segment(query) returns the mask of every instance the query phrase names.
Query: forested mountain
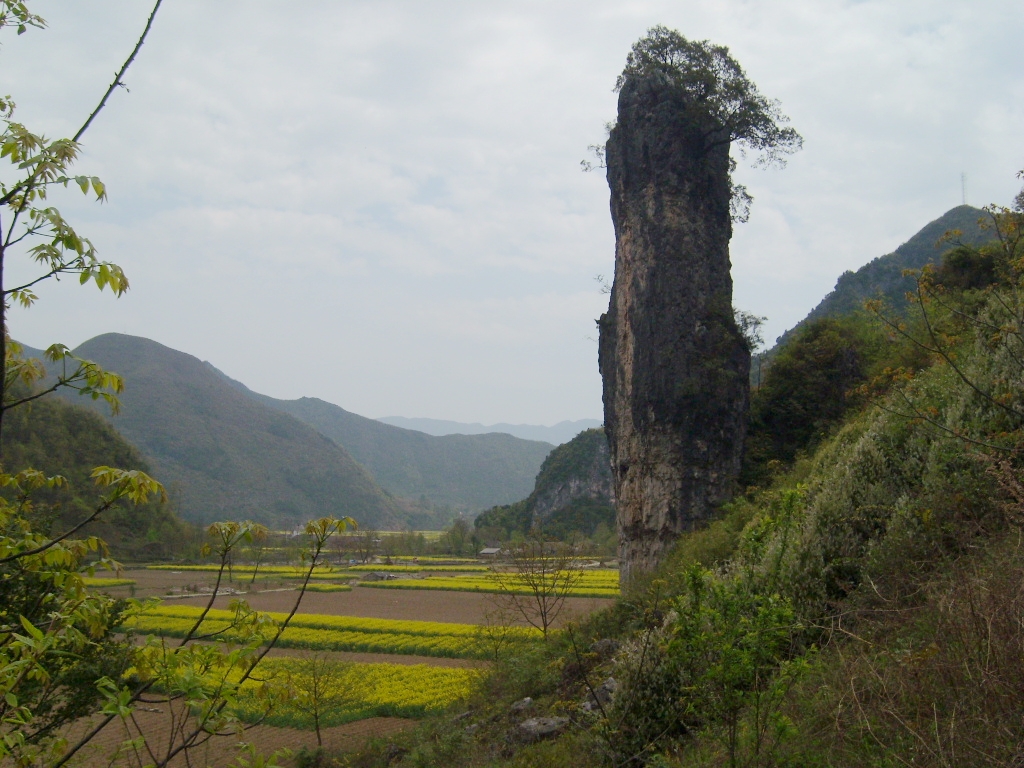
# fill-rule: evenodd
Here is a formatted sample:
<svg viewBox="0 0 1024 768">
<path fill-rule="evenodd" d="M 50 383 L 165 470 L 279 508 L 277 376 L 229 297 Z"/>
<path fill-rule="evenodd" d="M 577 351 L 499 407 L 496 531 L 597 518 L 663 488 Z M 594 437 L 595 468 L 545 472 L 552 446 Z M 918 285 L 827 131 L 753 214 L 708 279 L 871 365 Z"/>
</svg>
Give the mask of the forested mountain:
<svg viewBox="0 0 1024 768">
<path fill-rule="evenodd" d="M 165 484 L 182 517 L 195 522 L 249 518 L 281 529 L 324 515 L 351 515 L 363 526 L 374 528 L 399 528 L 402 509 L 345 450 L 309 426 L 238 391 L 218 370 L 194 357 L 143 338 L 119 334 L 105 334 L 81 344 L 74 353 L 124 376 L 126 383 L 120 414 L 110 420 L 116 429 L 142 451 L 152 464 L 154 476 Z M 106 407 L 82 399 L 109 417 Z"/>
<path fill-rule="evenodd" d="M 95 412 L 52 396 L 10 410 L 5 416 L 3 438 L 4 467 L 14 469 L 34 468 L 50 476 L 60 474 L 69 480 L 67 489 L 37 491 L 33 495 L 36 519 L 54 534 L 68 530 L 95 510 L 101 493 L 89 475 L 94 467 L 103 466 L 152 471 L 143 456 Z M 96 535 L 105 540 L 115 556 L 157 558 L 169 556 L 192 537 L 192 530 L 174 515 L 170 505 L 153 502 L 137 506 L 123 501 L 82 530 L 83 535 Z"/>
<path fill-rule="evenodd" d="M 566 420 L 550 426 L 526 424 L 497 423 L 488 425 L 427 418 L 412 418 L 397 416 L 391 416 L 375 419 L 378 421 L 405 429 L 415 430 L 436 436 L 442 436 L 454 434 L 473 435 L 497 432 L 506 433 L 527 440 L 539 441 L 558 445 L 566 443 L 585 430 L 600 427 L 602 422 L 596 419 Z"/>
<path fill-rule="evenodd" d="M 615 527 L 615 505 L 608 444 L 603 428 L 585 430 L 569 442 L 554 449 L 544 461 L 537 476 L 533 490 L 529 496 L 513 504 L 496 506 L 482 513 L 475 520 L 476 527 L 485 539 L 502 540 L 517 531 L 525 533 L 532 529 L 541 530 L 545 535 L 565 538 L 574 534 L 591 536 L 601 524 L 610 532 Z"/>
<path fill-rule="evenodd" d="M 529 494 L 538 470 L 553 446 L 545 442 L 526 440 L 500 433 L 473 435 L 454 434 L 439 437 L 390 425 L 352 413 L 319 399 L 306 397 L 295 400 L 280 400 L 253 392 L 240 383 L 229 379 L 233 385 L 260 403 L 293 416 L 342 446 L 386 489 L 396 495 L 412 499 L 424 497 L 433 504 L 473 510 L 515 501 Z"/>
<path fill-rule="evenodd" d="M 921 229 L 892 253 L 874 259 L 855 271 L 848 271 L 839 277 L 835 287 L 802 321 L 778 338 L 778 345 L 789 338 L 793 332 L 809 321 L 824 317 L 836 317 L 849 314 L 861 309 L 865 300 L 881 297 L 892 307 L 900 309 L 906 306 L 905 294 L 914 288 L 914 278 L 902 275 L 905 269 L 917 270 L 930 263 L 937 263 L 944 252 L 955 243 L 942 241 L 943 234 L 957 229 L 962 233 L 959 240 L 968 245 L 980 245 L 993 237 L 992 230 L 982 228 L 979 223 L 987 215 L 980 209 L 963 204 L 950 210 Z"/>
</svg>

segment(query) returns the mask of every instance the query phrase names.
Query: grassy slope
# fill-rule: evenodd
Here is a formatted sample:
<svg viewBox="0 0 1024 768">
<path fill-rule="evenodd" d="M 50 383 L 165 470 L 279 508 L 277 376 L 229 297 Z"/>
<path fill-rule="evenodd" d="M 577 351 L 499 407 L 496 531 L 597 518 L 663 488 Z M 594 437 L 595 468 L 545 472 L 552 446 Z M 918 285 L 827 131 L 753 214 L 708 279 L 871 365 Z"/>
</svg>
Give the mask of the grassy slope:
<svg viewBox="0 0 1024 768">
<path fill-rule="evenodd" d="M 82 344 L 74 352 L 126 377 L 121 413 L 111 423 L 151 460 L 156 477 L 164 482 L 184 518 L 199 522 L 248 518 L 283 529 L 322 515 L 352 515 L 363 527 L 392 528 L 400 524 L 400 508 L 344 450 L 308 426 L 291 417 L 256 402 L 234 389 L 210 364 L 143 338 L 107 333 Z"/>
<path fill-rule="evenodd" d="M 291 415 L 314 428 L 345 448 L 385 488 L 397 495 L 414 499 L 424 496 L 434 504 L 476 510 L 517 500 L 528 494 L 541 463 L 553 447 L 548 443 L 517 438 L 503 433 L 435 436 L 386 424 L 355 414 L 316 398 L 281 400 L 254 393 L 235 382 L 238 387 L 263 404 Z"/>
</svg>

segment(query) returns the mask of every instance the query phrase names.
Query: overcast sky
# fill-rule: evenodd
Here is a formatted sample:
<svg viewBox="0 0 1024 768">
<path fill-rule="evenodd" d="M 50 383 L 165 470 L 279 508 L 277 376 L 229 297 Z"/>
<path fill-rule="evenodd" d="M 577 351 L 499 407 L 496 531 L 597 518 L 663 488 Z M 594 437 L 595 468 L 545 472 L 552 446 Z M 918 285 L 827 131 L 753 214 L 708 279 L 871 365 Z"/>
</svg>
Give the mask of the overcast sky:
<svg viewBox="0 0 1024 768">
<path fill-rule="evenodd" d="M 768 317 L 767 336 L 772 339 L 801 319 L 833 286 L 839 275 L 891 250 L 961 200 L 963 172 L 970 204 L 1007 203 L 1021 186 L 1014 173 L 1024 167 L 1024 4 L 1017 0 L 746 0 L 466 2 L 165 0 L 149 39 L 126 78 L 129 92 L 118 91 L 86 136 L 78 172 L 101 176 L 109 188 L 109 203 L 90 203 L 69 191 L 52 199 L 101 253 L 126 269 L 132 289 L 118 301 L 69 281 L 41 288 L 39 305 L 12 318 L 12 335 L 32 345 L 75 344 L 109 330 L 143 336 L 204 359 L 259 392 L 285 399 L 314 395 L 366 416 L 404 415 L 484 422 L 553 423 L 563 419 L 602 418 L 594 322 L 608 304 L 594 276 L 613 273 L 614 245 L 604 175 L 579 171 L 589 144 L 602 143 L 617 106 L 612 86 L 632 43 L 657 23 L 728 47 L 763 93 L 779 100 L 806 143 L 783 171 L 741 165 L 737 175 L 755 197 L 750 222 L 738 227 L 731 246 L 736 306 Z M 142 0 L 79 2 L 34 2 L 51 28 L 7 37 L 0 52 L 0 91 L 15 98 L 21 122 L 52 137 L 72 134 L 93 107 L 143 28 L 148 9 Z"/>
</svg>

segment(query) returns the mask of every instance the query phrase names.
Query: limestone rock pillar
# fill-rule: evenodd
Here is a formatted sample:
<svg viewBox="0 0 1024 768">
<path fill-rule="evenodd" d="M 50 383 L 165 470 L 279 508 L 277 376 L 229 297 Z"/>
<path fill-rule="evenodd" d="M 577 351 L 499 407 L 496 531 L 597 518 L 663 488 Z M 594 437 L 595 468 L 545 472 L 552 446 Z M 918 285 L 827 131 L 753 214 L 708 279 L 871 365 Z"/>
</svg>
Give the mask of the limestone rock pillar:
<svg viewBox="0 0 1024 768">
<path fill-rule="evenodd" d="M 618 509 L 619 548 L 625 580 L 653 569 L 668 546 L 730 496 L 740 467 L 749 395 L 749 350 L 733 319 L 729 250 L 730 230 L 729 140 L 708 116 L 687 103 L 685 94 L 660 73 L 626 79 L 619 93 L 618 118 L 605 148 L 616 244 L 615 274 L 608 312 L 600 318 L 599 364 L 603 380 L 604 409 Z"/>
</svg>

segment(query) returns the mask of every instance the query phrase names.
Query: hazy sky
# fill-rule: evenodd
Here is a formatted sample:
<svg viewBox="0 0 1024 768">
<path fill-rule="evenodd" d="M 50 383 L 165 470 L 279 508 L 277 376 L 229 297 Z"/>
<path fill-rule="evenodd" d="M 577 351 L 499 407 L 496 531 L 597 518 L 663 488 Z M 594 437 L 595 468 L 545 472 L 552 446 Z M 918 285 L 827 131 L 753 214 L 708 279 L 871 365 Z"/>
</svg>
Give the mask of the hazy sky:
<svg viewBox="0 0 1024 768">
<path fill-rule="evenodd" d="M 132 290 L 118 301 L 69 281 L 41 288 L 39 305 L 12 318 L 12 335 L 32 345 L 76 344 L 108 330 L 140 335 L 201 357 L 259 392 L 279 397 L 317 396 L 367 416 L 405 415 L 472 421 L 545 423 L 602 416 L 594 321 L 608 304 L 594 276 L 613 273 L 614 245 L 604 175 L 579 171 L 588 145 L 602 142 L 617 105 L 612 86 L 631 44 L 655 23 L 728 46 L 766 96 L 779 99 L 806 143 L 784 171 L 753 169 L 742 163 L 738 175 L 755 197 L 750 223 L 739 226 L 731 244 L 736 306 L 767 316 L 769 339 L 796 323 L 832 288 L 838 275 L 892 249 L 961 200 L 962 172 L 970 204 L 1007 203 L 1021 185 L 1014 173 L 1024 167 L 1024 4 L 1017 0 L 759 0 L 465 2 L 165 0 L 149 39 L 119 92 L 89 131 L 78 171 L 103 178 L 111 199 L 99 206 L 70 191 L 52 198 L 101 253 L 127 270 Z M 139 34 L 149 10 L 141 0 L 78 2 L 34 2 L 51 29 L 5 38 L 0 51 L 0 91 L 15 98 L 22 122 L 53 137 L 71 134 L 91 110 Z"/>
</svg>

